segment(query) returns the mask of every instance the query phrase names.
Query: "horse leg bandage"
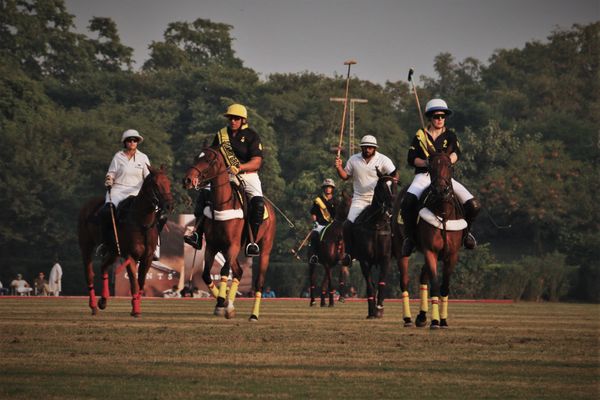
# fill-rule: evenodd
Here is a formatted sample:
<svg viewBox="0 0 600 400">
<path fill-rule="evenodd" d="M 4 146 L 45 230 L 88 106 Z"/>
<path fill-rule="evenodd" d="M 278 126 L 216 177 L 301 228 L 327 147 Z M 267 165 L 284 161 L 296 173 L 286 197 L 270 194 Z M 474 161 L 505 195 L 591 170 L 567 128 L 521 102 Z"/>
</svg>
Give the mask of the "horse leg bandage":
<svg viewBox="0 0 600 400">
<path fill-rule="evenodd" d="M 436 320 L 439 321 L 440 319 L 439 306 L 439 300 L 437 296 L 433 296 L 431 299 L 432 307 L 432 317 L 431 315 L 432 320 Z"/>
<path fill-rule="evenodd" d="M 213 296 L 215 298 L 217 298 L 219 294 L 219 290 L 214 283 L 215 282 L 211 282 L 208 286 L 208 288 L 210 292 Z"/>
<path fill-rule="evenodd" d="M 103 281 L 103 285 L 102 296 L 103 298 L 107 299 L 110 297 L 109 282 L 109 277 L 108 273 L 104 273 L 102 277 Z"/>
<path fill-rule="evenodd" d="M 426 312 L 428 312 L 428 285 L 426 284 L 421 284 L 420 287 L 420 310 Z"/>
<path fill-rule="evenodd" d="M 252 311 L 252 315 L 256 316 L 257 318 L 259 317 L 260 305 L 262 294 L 260 291 L 257 291 L 255 295 L 255 299 L 253 309 Z"/>
<path fill-rule="evenodd" d="M 403 318 L 412 318 L 411 316 L 410 305 L 410 301 L 409 292 L 405 290 L 402 294 L 403 306 Z"/>
<path fill-rule="evenodd" d="M 227 297 L 227 283 L 228 277 L 226 276 L 221 276 L 219 287 L 218 297 L 220 297 L 224 299 Z"/>
<path fill-rule="evenodd" d="M 89 306 L 92 310 L 93 309 L 97 308 L 97 300 L 96 298 L 94 286 L 92 285 L 93 286 L 89 286 Z"/>
<path fill-rule="evenodd" d="M 440 299 L 441 303 L 440 318 L 443 319 L 447 319 L 448 315 L 448 296 L 441 296 Z"/>
<path fill-rule="evenodd" d="M 228 298 L 229 304 L 231 305 L 234 303 L 238 289 L 240 281 L 236 278 L 234 278 L 231 285 Z"/>
</svg>

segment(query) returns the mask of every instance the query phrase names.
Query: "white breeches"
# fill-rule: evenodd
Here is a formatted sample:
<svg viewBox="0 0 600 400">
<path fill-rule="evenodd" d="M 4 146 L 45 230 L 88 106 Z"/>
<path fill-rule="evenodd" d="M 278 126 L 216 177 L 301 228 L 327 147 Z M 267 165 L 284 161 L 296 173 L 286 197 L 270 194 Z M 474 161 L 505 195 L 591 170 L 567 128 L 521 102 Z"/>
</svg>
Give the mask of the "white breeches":
<svg viewBox="0 0 600 400">
<path fill-rule="evenodd" d="M 125 199 L 130 196 L 137 196 L 141 187 L 135 186 L 126 186 L 115 183 L 112 187 L 111 191 L 106 193 L 105 202 L 112 202 L 116 208 L 119 203 Z"/>
<path fill-rule="evenodd" d="M 431 183 L 430 175 L 427 173 L 420 173 L 416 174 L 410 186 L 407 191 L 412 194 L 413 194 L 419 199 L 423 192 Z M 462 184 L 452 178 L 452 184 L 454 192 L 458 199 L 463 204 L 474 197 Z"/>
<path fill-rule="evenodd" d="M 230 175 L 230 180 L 235 181 L 237 178 L 243 185 L 246 193 L 252 198 L 256 196 L 263 196 L 261 182 L 259 176 L 255 171 L 250 173 L 243 173 L 237 176 Z"/>
<path fill-rule="evenodd" d="M 359 215 L 365 208 L 371 204 L 371 200 L 360 198 L 353 198 L 352 201 L 348 214 L 347 218 L 350 222 L 354 223 L 354 222 Z"/>
</svg>

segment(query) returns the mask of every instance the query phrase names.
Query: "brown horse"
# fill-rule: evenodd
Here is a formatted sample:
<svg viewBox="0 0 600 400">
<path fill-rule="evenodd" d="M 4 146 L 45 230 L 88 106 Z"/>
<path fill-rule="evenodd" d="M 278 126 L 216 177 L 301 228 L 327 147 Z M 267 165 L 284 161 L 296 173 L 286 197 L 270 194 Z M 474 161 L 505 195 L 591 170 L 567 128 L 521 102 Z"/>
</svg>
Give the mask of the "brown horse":
<svg viewBox="0 0 600 400">
<path fill-rule="evenodd" d="M 429 281 L 432 306 L 431 329 L 447 328 L 447 310 L 450 279 L 455 269 L 459 256 L 459 251 L 462 246 L 463 230 L 466 226 L 466 222 L 462 219 L 460 204 L 454 194 L 452 186 L 452 164 L 448 155 L 441 152 L 432 152 L 429 161 L 429 171 L 431 178 L 431 184 L 428 190 L 422 196 L 422 202 L 424 207 L 421 211 L 416 233 L 418 249 L 424 254 L 425 262 L 420 278 L 421 288 L 421 309 L 415 324 L 420 327 L 426 326 L 427 300 L 426 286 Z M 443 275 L 441 285 L 438 278 L 438 259 L 443 262 Z"/>
<path fill-rule="evenodd" d="M 392 206 L 397 194 L 397 179 L 391 176 L 381 174 L 377 171 L 379 178 L 374 190 L 374 194 L 371 204 L 361 212 L 354 224 L 352 230 L 352 241 L 354 245 L 354 253 L 361 266 L 361 270 L 366 282 L 368 305 L 368 319 L 383 317 L 386 279 L 389 272 L 392 252 L 391 227 Z M 373 282 L 372 269 L 377 266 L 379 267 L 379 276 L 377 285 Z"/>
<path fill-rule="evenodd" d="M 321 236 L 317 253 L 319 262 L 324 268 L 324 274 L 321 287 L 321 307 L 326 306 L 326 295 L 329 294 L 329 307 L 334 307 L 334 296 L 335 292 L 332 282 L 332 270 L 334 266 L 341 262 L 345 251 L 345 247 L 343 239 L 343 224 L 348 214 L 351 198 L 343 191 L 338 203 L 334 220 L 324 228 L 320 235 Z M 316 305 L 316 264 L 309 263 L 310 289 L 310 306 Z M 339 282 L 340 300 L 342 303 L 346 292 L 345 285 L 349 275 L 348 266 L 341 265 L 340 269 Z"/>
<path fill-rule="evenodd" d="M 184 179 L 184 187 L 191 190 L 193 183 L 197 178 L 197 188 L 211 183 L 211 199 L 214 209 L 211 216 L 204 220 L 204 230 L 206 243 L 203 279 L 213 295 L 217 300 L 215 311 L 216 316 L 224 314 L 226 318 L 233 318 L 235 314 L 234 302 L 243 271 L 237 259 L 244 239 L 248 235 L 243 235 L 245 220 L 241 211 L 246 200 L 242 200 L 230 181 L 230 177 L 222 153 L 215 147 L 204 148 L 202 153 L 193 166 L 189 168 Z M 260 226 L 255 242 L 259 244 L 261 250 L 259 261 L 258 273 L 254 273 L 254 285 L 255 299 L 250 321 L 258 321 L 263 287 L 275 235 L 276 223 L 274 208 L 267 202 L 265 206 L 268 216 Z M 221 271 L 221 282 L 217 289 L 210 275 L 210 271 L 214 258 L 219 251 L 224 255 L 225 263 Z M 230 267 L 233 279 L 227 300 L 227 283 Z M 226 216 L 233 213 L 233 219 Z M 242 173 L 239 180 L 243 180 Z"/>
<path fill-rule="evenodd" d="M 119 221 L 117 229 L 120 254 L 116 246 L 109 249 L 101 264 L 101 269 L 103 284 L 101 299 L 97 301 L 94 288 L 94 274 L 92 256 L 94 249 L 101 241 L 100 230 L 96 215 L 105 202 L 104 197 L 96 197 L 85 203 L 79 213 L 78 226 L 79 246 L 81 251 L 89 292 L 89 304 L 93 315 L 98 314 L 98 308 L 105 309 L 110 294 L 109 285 L 108 269 L 121 255 L 125 260 L 122 265 L 126 265 L 131 286 L 132 302 L 132 310 L 131 315 L 137 317 L 141 314 L 141 301 L 147 272 L 151 264 L 153 255 L 158 241 L 158 219 L 162 211 L 171 211 L 173 204 L 173 199 L 170 189 L 170 182 L 162 165 L 160 169 L 149 168 L 150 174 L 146 177 L 138 194 L 131 202 L 129 210 L 125 219 Z M 139 270 L 137 266 L 139 261 Z"/>
<path fill-rule="evenodd" d="M 412 317 L 410 309 L 409 284 L 409 257 L 402 256 L 402 246 L 404 239 L 404 224 L 401 217 L 401 203 L 408 187 L 404 187 L 396 198 L 393 205 L 391 226 L 392 234 L 392 253 L 396 259 L 397 265 L 400 275 L 400 285 L 402 292 L 404 326 L 409 327 L 413 326 Z"/>
</svg>

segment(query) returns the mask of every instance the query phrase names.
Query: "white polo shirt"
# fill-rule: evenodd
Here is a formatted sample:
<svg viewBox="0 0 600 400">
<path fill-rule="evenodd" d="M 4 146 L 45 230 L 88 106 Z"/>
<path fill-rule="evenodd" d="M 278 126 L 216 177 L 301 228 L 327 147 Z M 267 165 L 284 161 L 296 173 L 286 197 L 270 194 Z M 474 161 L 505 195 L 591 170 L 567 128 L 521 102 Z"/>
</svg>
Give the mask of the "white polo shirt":
<svg viewBox="0 0 600 400">
<path fill-rule="evenodd" d="M 117 152 L 113 158 L 106 175 L 112 175 L 114 182 L 111 192 L 112 202 L 117 206 L 121 201 L 129 196 L 138 194 L 141 187 L 146 176 L 150 173 L 148 167 L 150 163 L 149 159 L 145 154 L 138 150 L 136 150 L 135 154 L 130 160 L 123 151 Z M 106 202 L 110 201 L 108 192 L 106 196 Z"/>
<path fill-rule="evenodd" d="M 358 199 L 371 201 L 378 179 L 376 168 L 383 174 L 390 174 L 396 169 L 392 161 L 386 156 L 376 151 L 373 156 L 368 162 L 363 158 L 362 153 L 358 153 L 351 156 L 348 160 L 344 169 L 349 176 L 353 178 L 353 199 Z"/>
</svg>

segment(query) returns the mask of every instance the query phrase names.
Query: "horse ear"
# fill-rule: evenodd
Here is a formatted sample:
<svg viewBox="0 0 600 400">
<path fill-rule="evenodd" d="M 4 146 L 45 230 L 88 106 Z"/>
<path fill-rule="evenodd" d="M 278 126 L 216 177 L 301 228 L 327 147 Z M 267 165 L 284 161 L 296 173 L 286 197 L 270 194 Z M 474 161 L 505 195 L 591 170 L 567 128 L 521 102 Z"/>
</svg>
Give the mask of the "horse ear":
<svg viewBox="0 0 600 400">
<path fill-rule="evenodd" d="M 378 166 L 377 168 L 376 166 L 376 172 L 378 177 L 381 178 L 383 175 L 379 170 Z"/>
</svg>

